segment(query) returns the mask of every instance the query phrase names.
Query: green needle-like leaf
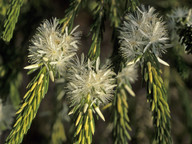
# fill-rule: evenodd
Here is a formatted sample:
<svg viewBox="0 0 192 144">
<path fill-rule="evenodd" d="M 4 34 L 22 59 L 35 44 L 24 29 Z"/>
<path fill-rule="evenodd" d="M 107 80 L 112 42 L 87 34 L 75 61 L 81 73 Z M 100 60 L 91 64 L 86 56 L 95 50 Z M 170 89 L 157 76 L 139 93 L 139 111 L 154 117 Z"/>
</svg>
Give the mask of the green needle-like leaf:
<svg viewBox="0 0 192 144">
<path fill-rule="evenodd" d="M 24 0 L 12 0 L 9 5 L 9 8 L 7 12 L 7 16 L 4 22 L 4 29 L 3 33 L 2 38 L 4 41 L 9 42 L 11 39 L 13 35 L 13 32 L 15 28 L 16 23 L 17 23 L 20 12 L 20 9 L 22 5 Z"/>
<path fill-rule="evenodd" d="M 128 144 L 128 141 L 131 140 L 131 135 L 130 137 L 129 131 L 131 131 L 132 130 L 129 124 L 128 110 L 127 95 L 130 92 L 125 90 L 125 84 L 123 84 L 119 86 L 118 85 L 115 96 L 113 103 L 114 110 L 113 121 L 114 128 L 113 129 L 113 133 L 114 143 L 117 144 Z"/>
<path fill-rule="evenodd" d="M 16 119 L 16 121 L 12 129 L 12 130 L 6 140 L 6 144 L 20 144 L 22 141 L 24 136 L 27 132 L 30 127 L 32 122 L 36 115 L 42 99 L 43 99 L 45 94 L 47 93 L 49 82 L 49 75 L 47 72 L 47 71 L 46 67 L 43 67 L 33 82 L 32 80 L 28 91 L 25 95 L 23 100 L 23 104 L 21 105 L 19 109 L 16 113 L 18 115 Z"/>
<path fill-rule="evenodd" d="M 170 133 L 170 110 L 167 101 L 167 95 L 166 91 L 164 87 L 163 81 L 160 75 L 160 72 L 155 64 L 156 63 L 155 61 L 151 62 L 147 61 L 149 62 L 145 63 L 145 76 L 147 73 L 148 77 L 144 79 L 147 84 L 147 98 L 150 104 L 151 110 L 152 111 L 153 123 L 155 131 L 155 137 L 154 139 L 155 143 L 160 144 L 171 144 L 172 142 L 171 136 Z"/>
<path fill-rule="evenodd" d="M 90 48 L 89 51 L 88 55 L 91 60 L 96 59 L 99 55 L 100 57 L 100 49 L 101 43 L 103 36 L 104 26 L 105 28 L 104 24 L 105 18 L 105 9 L 104 4 L 106 3 L 102 0 L 100 0 L 97 5 L 95 9 L 93 11 L 94 19 L 94 23 L 91 28 L 91 32 L 93 33 L 92 38 L 92 43 Z"/>
</svg>

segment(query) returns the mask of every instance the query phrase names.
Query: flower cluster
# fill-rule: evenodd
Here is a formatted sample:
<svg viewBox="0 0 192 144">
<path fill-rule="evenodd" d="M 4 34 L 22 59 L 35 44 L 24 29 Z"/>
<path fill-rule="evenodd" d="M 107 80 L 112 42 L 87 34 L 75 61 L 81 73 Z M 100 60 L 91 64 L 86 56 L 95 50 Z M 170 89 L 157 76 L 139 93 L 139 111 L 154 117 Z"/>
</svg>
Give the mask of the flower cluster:
<svg viewBox="0 0 192 144">
<path fill-rule="evenodd" d="M 77 56 L 73 61 L 70 66 L 70 69 L 68 73 L 68 83 L 67 87 L 68 91 L 68 96 L 72 103 L 72 105 L 79 104 L 82 99 L 88 97 L 86 96 L 90 95 L 90 100 L 93 102 L 106 103 L 110 100 L 111 100 L 113 93 L 113 88 L 117 85 L 113 84 L 115 83 L 115 77 L 114 79 L 115 74 L 109 67 L 107 64 L 100 67 L 100 60 L 98 57 L 96 61 L 90 61 L 89 58 L 87 62 L 86 63 L 83 53 L 81 56 L 81 61 Z"/>
<path fill-rule="evenodd" d="M 31 41 L 31 45 L 29 47 L 29 56 L 30 61 L 33 65 L 26 67 L 26 69 L 29 69 L 38 67 L 43 64 L 44 64 L 48 67 L 47 68 L 49 71 L 54 70 L 54 72 L 58 72 L 60 74 L 58 75 L 63 75 L 65 71 L 65 68 L 68 63 L 75 54 L 78 49 L 77 43 L 78 45 L 78 41 L 80 38 L 80 32 L 75 32 L 75 31 L 78 27 L 78 26 L 73 29 L 69 34 L 68 29 L 69 28 L 66 28 L 64 33 L 61 33 L 61 27 L 60 27 L 58 19 L 55 18 L 51 21 L 46 20 L 37 28 L 37 32 L 33 37 Z"/>
<path fill-rule="evenodd" d="M 152 7 L 148 7 L 148 9 L 145 9 L 143 5 L 140 10 L 138 7 L 137 10 L 134 14 L 130 13 L 128 13 L 125 17 L 124 23 L 123 24 L 120 29 L 120 37 L 119 35 L 120 43 L 120 50 L 123 57 L 129 62 L 137 59 L 143 55 L 147 52 L 153 53 L 157 56 L 159 56 L 166 51 L 167 46 L 168 48 L 167 40 L 168 42 L 167 32 L 165 27 L 165 23 L 163 21 L 161 17 L 158 17 L 158 14 L 155 13 L 155 9 Z"/>
</svg>

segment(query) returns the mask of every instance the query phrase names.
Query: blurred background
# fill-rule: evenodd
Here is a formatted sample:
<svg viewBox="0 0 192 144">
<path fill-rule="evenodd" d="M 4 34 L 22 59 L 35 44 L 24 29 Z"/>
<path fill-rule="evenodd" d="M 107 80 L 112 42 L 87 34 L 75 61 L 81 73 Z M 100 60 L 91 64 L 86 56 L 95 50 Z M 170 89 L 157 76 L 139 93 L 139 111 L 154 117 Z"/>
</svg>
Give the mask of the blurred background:
<svg viewBox="0 0 192 144">
<path fill-rule="evenodd" d="M 31 39 L 40 23 L 45 19 L 50 19 L 54 17 L 61 19 L 65 17 L 65 11 L 69 6 L 71 0 L 25 0 L 16 26 L 12 40 L 8 44 L 1 40 L 0 41 L 0 97 L 3 103 L 7 105 L 4 115 L 9 114 L 6 125 L 11 125 L 12 121 L 14 121 L 14 114 L 19 105 L 19 103 L 26 91 L 26 86 L 35 74 L 27 75 L 27 71 L 22 68 L 28 65 L 27 57 L 29 44 Z M 170 64 L 170 67 L 162 67 L 165 84 L 168 91 L 168 101 L 171 109 L 172 135 L 174 144 L 192 144 L 192 71 L 192 55 L 185 54 L 182 50 L 178 50 L 181 46 L 174 48 L 168 49 L 168 53 L 162 57 L 163 59 Z M 45 97 L 41 104 L 37 115 L 32 124 L 30 129 L 25 137 L 24 136 L 23 144 L 41 144 L 54 143 L 54 138 L 59 135 L 62 138 L 60 143 L 71 143 L 72 137 L 71 117 L 67 116 L 68 110 L 68 102 L 58 97 L 63 95 L 63 85 L 58 83 L 54 85 L 51 81 L 48 94 Z M 135 98 L 131 97 L 128 98 L 130 123 L 132 128 L 130 144 L 150 144 L 153 136 L 153 130 L 151 116 L 149 109 L 149 105 L 146 100 L 146 90 L 142 86 L 142 80 L 140 71 L 138 80 L 133 86 L 136 96 Z M 79 55 L 83 52 L 87 55 L 89 49 L 91 45 L 90 25 L 94 22 L 91 14 L 90 13 L 94 4 L 94 0 L 92 1 L 87 1 L 88 4 L 81 9 L 76 17 L 74 25 L 80 25 L 79 30 L 83 32 L 80 46 Z M 99 119 L 96 123 L 96 131 L 93 138 L 93 143 L 100 144 L 112 144 L 112 126 L 113 126 L 111 117 L 112 113 L 108 108 L 104 113 L 106 119 L 106 123 Z M 140 3 L 146 5 L 154 6 L 166 21 L 166 16 L 173 8 L 182 7 L 192 8 L 192 0 L 160 0 L 156 1 L 152 0 L 140 0 Z M 113 49 L 113 45 L 112 36 L 113 30 L 110 24 L 110 19 L 107 18 L 105 22 L 105 30 L 101 47 L 101 58 L 103 62 L 112 55 Z M 0 0 L 0 24 L 2 27 L 9 0 Z M 10 131 L 5 129 L 4 125 L 0 124 L 0 143 L 3 143 Z"/>
</svg>

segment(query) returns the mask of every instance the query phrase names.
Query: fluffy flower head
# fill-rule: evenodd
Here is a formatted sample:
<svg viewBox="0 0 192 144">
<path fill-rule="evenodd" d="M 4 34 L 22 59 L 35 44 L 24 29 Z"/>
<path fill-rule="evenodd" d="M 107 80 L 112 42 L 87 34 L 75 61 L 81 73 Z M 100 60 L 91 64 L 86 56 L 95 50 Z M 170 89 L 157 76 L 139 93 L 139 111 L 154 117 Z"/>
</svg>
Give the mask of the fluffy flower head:
<svg viewBox="0 0 192 144">
<path fill-rule="evenodd" d="M 192 25 L 192 9 L 190 9 L 183 7 L 179 7 L 174 9 L 173 9 L 170 14 L 167 14 L 168 22 L 168 26 L 171 33 L 171 39 L 178 39 L 178 32 L 176 32 L 180 29 L 183 29 L 184 26 L 185 28 L 187 24 L 188 27 Z"/>
<path fill-rule="evenodd" d="M 51 21 L 45 20 L 37 29 L 36 33 L 33 37 L 31 41 L 31 45 L 29 47 L 29 51 L 30 53 L 28 57 L 30 58 L 30 62 L 33 64 L 48 64 L 50 65 L 52 69 L 56 70 L 60 75 L 63 75 L 64 70 L 65 72 L 65 67 L 69 61 L 74 56 L 76 51 L 78 50 L 78 46 L 77 46 L 80 33 L 74 31 L 78 28 L 76 26 L 69 34 L 68 29 L 69 28 L 66 28 L 64 33 L 61 33 L 61 30 L 58 19 L 55 18 Z"/>
<path fill-rule="evenodd" d="M 94 102 L 99 101 L 99 103 L 107 103 L 112 98 L 113 94 L 113 89 L 116 85 L 114 84 L 115 80 L 114 75 L 115 77 L 115 73 L 110 69 L 108 65 L 104 65 L 100 68 L 100 60 L 98 57 L 96 61 L 97 62 L 88 60 L 87 63 L 84 59 L 84 55 L 82 55 L 80 61 L 78 57 L 76 57 L 76 58 L 70 66 L 71 69 L 70 69 L 68 77 L 68 81 L 69 81 L 67 86 L 68 92 L 68 96 L 72 103 L 72 105 L 80 103 L 80 102 L 84 97 L 85 99 L 89 93 L 90 95 L 91 101 Z"/>
<path fill-rule="evenodd" d="M 181 23 L 183 24 L 187 24 L 188 26 L 192 25 L 192 9 L 190 9 L 183 7 L 180 7 L 173 9 L 170 14 L 167 15 L 169 19 L 169 21 L 170 21 L 174 23 L 175 23 L 175 26 L 177 26 L 176 24 Z"/>
<path fill-rule="evenodd" d="M 171 39 L 173 42 L 173 44 L 177 45 L 179 41 L 184 47 L 186 52 L 190 53 L 192 52 L 191 48 L 192 42 L 191 43 L 192 23 L 192 9 L 184 8 L 178 7 L 180 8 L 175 8 L 171 13 L 167 15 L 169 20 L 169 29 L 171 33 Z"/>
<path fill-rule="evenodd" d="M 129 83 L 134 83 L 137 79 L 138 76 L 137 71 L 137 66 L 134 64 L 130 65 L 127 65 L 123 68 L 121 72 L 118 73 L 117 78 L 121 81 L 119 82 L 126 83 L 128 83 L 125 81 L 131 82 Z"/>
<path fill-rule="evenodd" d="M 182 19 L 187 17 L 188 13 L 188 9 L 184 7 L 183 8 L 179 7 L 174 9 L 173 9 L 171 13 L 172 14 L 167 15 L 170 17 L 175 20 L 176 20 L 177 23 L 179 20 L 183 20 Z"/>
<path fill-rule="evenodd" d="M 147 52 L 153 53 L 158 56 L 165 52 L 167 47 L 166 43 L 167 43 L 168 38 L 167 36 L 167 32 L 165 28 L 165 24 L 162 19 L 157 16 L 159 15 L 155 13 L 155 9 L 152 7 L 148 7 L 148 9 L 145 9 L 143 5 L 140 10 L 138 7 L 137 10 L 134 14 L 130 13 L 125 16 L 125 20 L 121 28 L 120 29 L 120 35 L 119 37 L 120 41 L 119 41 L 121 46 L 120 49 L 122 55 L 128 62 L 133 60 L 141 56 L 146 52 L 149 51 Z"/>
</svg>

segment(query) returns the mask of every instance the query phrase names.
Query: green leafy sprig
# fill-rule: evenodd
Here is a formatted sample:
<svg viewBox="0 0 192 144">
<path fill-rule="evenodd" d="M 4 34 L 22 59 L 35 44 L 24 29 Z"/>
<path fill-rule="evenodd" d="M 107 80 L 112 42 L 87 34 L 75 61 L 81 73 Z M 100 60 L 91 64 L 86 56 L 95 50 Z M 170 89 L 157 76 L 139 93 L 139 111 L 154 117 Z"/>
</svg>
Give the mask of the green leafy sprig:
<svg viewBox="0 0 192 144">
<path fill-rule="evenodd" d="M 185 25 L 183 28 L 178 30 L 178 32 L 180 37 L 181 45 L 182 43 L 185 47 L 185 51 L 189 54 L 192 54 L 192 25 L 188 26 L 189 25 Z"/>
<path fill-rule="evenodd" d="M 66 13 L 64 18 L 59 22 L 62 24 L 63 24 L 62 31 L 63 33 L 65 29 L 68 25 L 69 27 L 69 31 L 71 31 L 73 27 L 73 23 L 76 16 L 78 12 L 81 5 L 82 0 L 72 0 L 69 7 L 65 12 Z"/>
<path fill-rule="evenodd" d="M 79 143 L 86 144 L 91 144 L 92 142 L 92 135 L 94 135 L 95 131 L 95 123 L 94 119 L 93 112 L 96 112 L 98 116 L 100 116 L 105 122 L 105 119 L 98 106 L 90 100 L 90 96 L 89 93 L 86 99 L 82 99 L 81 103 L 75 106 L 69 113 L 69 115 L 72 114 L 74 114 L 75 120 L 75 127 L 74 140 L 74 144 L 81 144 Z"/>
<path fill-rule="evenodd" d="M 130 120 L 128 114 L 128 107 L 127 96 L 130 91 L 133 96 L 134 94 L 129 86 L 131 85 L 126 84 L 122 84 L 117 87 L 116 94 L 114 98 L 113 105 L 114 110 L 113 123 L 114 126 L 113 130 L 114 144 L 128 144 L 128 140 L 131 140 L 131 135 L 130 137 L 129 131 L 131 131 L 132 130 L 129 124 Z"/>
<path fill-rule="evenodd" d="M 131 11 L 135 11 L 137 6 L 139 5 L 139 1 L 137 0 L 126 0 L 125 9 L 126 10 Z"/>
<path fill-rule="evenodd" d="M 117 0 L 113 0 L 109 1 L 109 3 L 110 11 L 109 9 L 110 14 L 109 12 L 109 16 L 111 23 L 111 25 L 116 28 L 119 26 L 120 22 L 120 14 L 118 8 L 119 10 L 119 6 Z"/>
<path fill-rule="evenodd" d="M 152 114 L 152 118 L 155 131 L 155 140 L 154 138 L 155 143 L 160 144 L 171 144 L 172 142 L 170 132 L 170 120 L 171 116 L 170 115 L 170 110 L 167 101 L 167 93 L 162 79 L 160 73 L 160 71 L 157 64 L 158 64 L 157 58 L 151 54 L 151 56 L 147 59 L 145 60 L 144 67 L 144 79 L 147 84 L 147 99 L 150 104 L 150 106 Z"/>
<path fill-rule="evenodd" d="M 32 122 L 36 115 L 41 102 L 48 90 L 49 82 L 49 74 L 47 71 L 46 67 L 44 66 L 40 71 L 36 77 L 28 84 L 27 89 L 29 89 L 23 98 L 23 103 L 20 107 L 18 111 L 16 112 L 17 116 L 15 124 L 13 126 L 12 130 L 6 140 L 6 144 L 20 144 L 22 141 L 24 136 L 27 132 L 30 127 Z"/>
<path fill-rule="evenodd" d="M 95 9 L 93 10 L 94 22 L 91 28 L 91 32 L 93 33 L 92 38 L 92 43 L 88 53 L 88 55 L 91 60 L 96 59 L 99 55 L 100 57 L 100 48 L 101 42 L 103 38 L 103 34 L 105 26 L 104 24 L 105 18 L 105 9 L 104 4 L 105 4 L 104 0 L 100 0 L 97 5 Z"/>
<path fill-rule="evenodd" d="M 24 0 L 12 0 L 9 5 L 9 7 L 6 15 L 7 15 L 5 20 L 4 23 L 4 30 L 2 34 L 2 39 L 7 42 L 9 42 L 11 39 L 13 35 L 13 32 L 15 28 L 16 23 L 17 23 L 20 12 L 20 9 L 22 5 Z"/>
</svg>

